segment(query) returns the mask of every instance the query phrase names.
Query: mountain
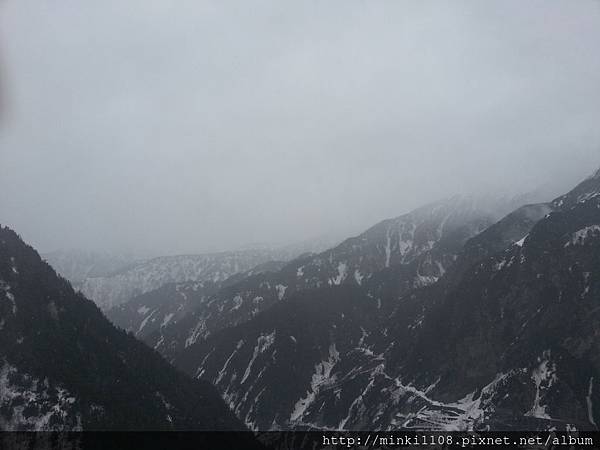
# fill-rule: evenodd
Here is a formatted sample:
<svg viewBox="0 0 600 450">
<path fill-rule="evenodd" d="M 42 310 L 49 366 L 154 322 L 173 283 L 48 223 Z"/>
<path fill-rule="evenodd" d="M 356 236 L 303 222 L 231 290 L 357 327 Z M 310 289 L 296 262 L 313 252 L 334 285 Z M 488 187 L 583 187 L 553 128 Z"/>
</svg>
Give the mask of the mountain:
<svg viewBox="0 0 600 450">
<path fill-rule="evenodd" d="M 596 341 L 600 293 L 600 198 L 600 182 L 593 189 L 586 188 L 591 195 L 581 197 L 575 202 L 552 202 L 559 208 L 541 219 L 524 239 L 473 266 L 456 287 L 445 295 L 424 321 L 421 335 L 405 365 L 411 369 L 405 373 L 414 384 L 424 386 L 435 385 L 429 392 L 431 397 L 445 401 L 463 398 L 462 407 L 472 406 L 469 419 L 473 426 L 489 426 L 493 428 L 574 429 L 597 430 L 595 418 L 598 396 L 594 389 L 594 380 L 598 380 L 600 349 Z M 423 417 L 439 422 L 447 420 L 449 411 L 428 405 L 412 422 L 417 427 Z"/>
<path fill-rule="evenodd" d="M 236 283 L 229 283 L 213 294 L 200 297 L 192 311 L 175 323 L 169 324 L 143 339 L 170 360 L 185 348 L 217 331 L 245 322 L 298 292 L 332 286 L 347 285 L 362 286 L 375 301 L 380 303 L 380 284 L 377 273 L 393 274 L 396 281 L 394 288 L 399 292 L 435 283 L 454 262 L 465 241 L 483 230 L 499 218 L 498 214 L 506 207 L 506 203 L 490 202 L 489 204 L 462 197 L 456 197 L 431 204 L 396 218 L 383 221 L 358 236 L 346 240 L 337 246 L 318 254 L 308 254 L 295 259 L 278 271 L 274 272 L 265 271 L 245 278 Z"/>
<path fill-rule="evenodd" d="M 193 380 L 173 368 L 156 353 L 130 335 L 115 328 L 103 315 L 95 304 L 78 293 L 46 263 L 9 228 L 0 227 L 0 429 L 5 430 L 237 430 L 245 429 L 223 402 L 214 388 L 208 382 Z"/>
<path fill-rule="evenodd" d="M 157 289 L 138 296 L 127 302 L 110 309 L 104 313 L 109 320 L 124 330 L 132 332 L 137 338 L 144 339 L 170 325 L 174 325 L 184 318 L 200 304 L 204 303 L 210 295 L 217 293 L 220 289 L 256 274 L 278 270 L 286 264 L 284 262 L 271 261 L 261 264 L 246 272 L 236 274 L 223 281 L 215 281 L 172 283 L 164 285 Z"/>
<path fill-rule="evenodd" d="M 237 274 L 242 274 L 257 266 L 273 261 L 288 261 L 302 254 L 326 248 L 335 239 L 330 235 L 324 235 L 313 239 L 309 239 L 296 243 L 283 246 L 269 246 L 265 245 L 234 251 L 194 255 L 164 256 L 125 265 L 119 270 L 101 272 L 95 265 L 92 271 L 89 265 L 104 263 L 109 261 L 99 261 L 98 255 L 91 255 L 86 266 L 85 252 L 58 252 L 46 255 L 49 261 L 60 273 L 64 273 L 68 279 L 77 281 L 76 287 L 93 300 L 104 310 L 124 304 L 135 297 L 161 288 L 167 284 L 212 282 L 219 283 Z M 178 302 L 178 295 L 175 291 L 174 297 L 164 298 L 166 302 Z"/>
<path fill-rule="evenodd" d="M 93 300 L 104 310 L 124 303 L 139 295 L 152 291 L 170 283 L 193 282 L 220 282 L 238 273 L 247 271 L 255 266 L 278 258 L 277 253 L 270 250 L 259 249 L 234 252 L 226 252 L 210 254 L 196 255 L 164 256 L 141 262 L 110 276 L 90 278 L 85 279 L 80 286 L 82 293 Z"/>
<path fill-rule="evenodd" d="M 462 275 L 474 264 L 503 250 L 524 238 L 538 221 L 557 209 L 552 202 L 531 204 L 522 206 L 468 241 L 466 243 L 457 262 L 443 281 L 447 283 L 460 280 Z"/>
<path fill-rule="evenodd" d="M 140 258 L 131 255 L 102 252 L 78 250 L 57 250 L 57 251 L 41 254 L 42 258 L 48 262 L 59 274 L 68 280 L 74 285 L 78 285 L 87 278 L 106 277 L 123 270 L 134 263 L 139 262 Z"/>
<path fill-rule="evenodd" d="M 424 273 L 419 270 L 402 271 L 411 264 L 387 267 L 387 261 L 403 261 L 401 252 L 393 258 L 383 245 L 384 267 L 356 283 L 346 282 L 352 276 L 341 277 L 339 283 L 322 283 L 309 290 L 297 290 L 248 321 L 213 332 L 172 356 L 175 365 L 196 378 L 212 381 L 241 420 L 253 429 L 299 429 L 396 430 L 401 429 L 452 430 L 481 429 L 506 430 L 597 430 L 599 410 L 600 349 L 597 338 L 600 314 L 600 172 L 551 203 L 523 206 L 452 250 L 447 257 L 423 254 L 416 261 L 440 262 L 445 271 L 433 272 L 430 283 L 421 283 Z M 343 272 L 350 275 L 358 268 L 350 262 Z M 456 260 L 447 267 L 441 262 Z M 339 260 L 332 259 L 331 270 Z"/>
</svg>

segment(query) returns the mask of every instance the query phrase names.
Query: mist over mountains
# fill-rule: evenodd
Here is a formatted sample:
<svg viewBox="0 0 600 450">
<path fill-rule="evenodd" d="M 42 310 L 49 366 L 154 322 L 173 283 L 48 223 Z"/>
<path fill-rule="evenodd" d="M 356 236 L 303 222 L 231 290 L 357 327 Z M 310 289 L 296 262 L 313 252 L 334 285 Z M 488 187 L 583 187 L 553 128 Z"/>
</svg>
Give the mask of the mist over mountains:
<svg viewBox="0 0 600 450">
<path fill-rule="evenodd" d="M 247 251 L 227 255 L 224 261 L 233 273 L 207 272 L 200 266 L 190 266 L 202 279 L 164 282 L 158 288 L 126 297 L 112 308 L 101 301 L 109 318 L 129 335 L 110 324 L 97 307 L 52 270 L 15 232 L 2 227 L 0 278 L 3 297 L 0 335 L 3 352 L 1 418 L 2 429 L 59 430 L 128 429 L 182 429 L 341 430 L 596 430 L 597 401 L 594 386 L 599 372 L 595 335 L 600 285 L 600 170 L 567 193 L 549 202 L 526 204 L 459 197 L 448 198 L 374 225 L 364 232 L 320 253 L 305 253 L 288 261 L 257 261 L 255 268 L 240 270 Z M 170 260 L 152 259 L 148 280 L 160 284 L 162 273 L 177 274 Z"/>
<path fill-rule="evenodd" d="M 416 1 L 241 2 L 136 0 L 96 2 L 5 0 L 0 8 L 0 447 L 33 448 L 37 440 L 51 448 L 141 448 L 314 449 L 328 446 L 304 433 L 419 433 L 424 436 L 525 432 L 537 434 L 600 432 L 600 3 L 594 0 L 571 2 L 521 1 L 435 3 Z"/>
<path fill-rule="evenodd" d="M 3 220 L 43 253 L 72 247 L 112 253 L 164 255 L 212 253 L 237 250 L 252 242 L 294 242 L 333 232 L 340 240 L 359 233 L 375 223 L 448 196 L 492 193 L 514 196 L 545 186 L 548 199 L 565 192 L 598 164 L 600 101 L 598 43 L 600 39 L 600 13 L 596 0 L 548 3 L 541 0 L 496 2 L 485 5 L 462 1 L 442 6 L 415 1 L 297 3 L 285 6 L 273 0 L 261 0 L 259 5 L 185 1 L 176 7 L 157 0 L 133 0 L 128 9 L 116 0 L 97 5 L 63 2 L 41 9 L 36 0 L 7 0 L 1 5 L 0 30 L 4 106 L 0 156 L 0 189 Z"/>
</svg>

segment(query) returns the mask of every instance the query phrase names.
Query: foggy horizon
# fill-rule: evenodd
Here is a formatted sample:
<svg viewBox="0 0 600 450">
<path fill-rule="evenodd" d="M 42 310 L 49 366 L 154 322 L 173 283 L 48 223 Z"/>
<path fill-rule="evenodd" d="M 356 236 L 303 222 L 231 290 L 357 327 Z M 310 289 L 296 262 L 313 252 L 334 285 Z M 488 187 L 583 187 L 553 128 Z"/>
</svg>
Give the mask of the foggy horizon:
<svg viewBox="0 0 600 450">
<path fill-rule="evenodd" d="M 361 232 L 380 221 L 455 194 L 514 196 L 539 190 L 549 200 L 600 168 L 600 57 L 594 47 L 600 40 L 600 1 L 519 3 L 515 1 L 481 5 L 474 2 L 439 3 L 407 2 L 310 2 L 285 6 L 271 0 L 248 4 L 213 2 L 180 2 L 176 7 L 160 1 L 90 4 L 6 0 L 0 4 L 0 73 L 5 101 L 0 137 L 0 224 L 10 226 L 42 252 L 66 249 L 163 254 L 183 254 L 232 250 L 257 243 L 286 245 L 329 234 L 342 239 Z"/>
<path fill-rule="evenodd" d="M 141 0 L 90 2 L 71 0 L 0 0 L 0 448 L 121 448 L 300 449 L 420 447 L 595 447 L 600 429 L 600 0 L 423 1 L 419 0 L 191 1 Z"/>
</svg>

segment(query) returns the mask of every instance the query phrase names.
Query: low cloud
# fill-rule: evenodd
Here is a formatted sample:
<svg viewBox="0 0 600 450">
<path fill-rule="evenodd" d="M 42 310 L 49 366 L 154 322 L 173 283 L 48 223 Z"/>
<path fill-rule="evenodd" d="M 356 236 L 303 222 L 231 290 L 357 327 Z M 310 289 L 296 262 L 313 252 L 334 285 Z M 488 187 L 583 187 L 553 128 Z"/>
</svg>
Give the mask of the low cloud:
<svg viewBox="0 0 600 450">
<path fill-rule="evenodd" d="M 501 192 L 510 195 L 543 187 L 550 193 L 559 192 L 600 166 L 600 4 L 594 1 L 416 2 L 309 1 L 305 2 L 145 1 L 6 0 L 0 7 L 1 80 L 9 101 L 0 135 L 0 222 L 11 225 L 42 250 L 71 247 L 174 253 L 234 248 L 251 242 L 291 242 L 330 232 L 352 233 L 424 203 L 455 193 Z"/>
</svg>

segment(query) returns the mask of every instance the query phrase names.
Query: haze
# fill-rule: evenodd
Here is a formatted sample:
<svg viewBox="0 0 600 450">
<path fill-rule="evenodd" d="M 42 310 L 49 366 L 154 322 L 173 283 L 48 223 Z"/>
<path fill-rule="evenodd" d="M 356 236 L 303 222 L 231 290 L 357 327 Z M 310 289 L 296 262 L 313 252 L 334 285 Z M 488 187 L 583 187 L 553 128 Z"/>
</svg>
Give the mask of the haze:
<svg viewBox="0 0 600 450">
<path fill-rule="evenodd" d="M 72 0 L 7 0 L 0 4 L 0 58 L 5 101 L 0 132 L 0 223 L 13 227 L 42 251 L 71 248 L 184 253 L 231 249 L 254 242 L 282 243 L 299 241 L 326 233 L 351 234 L 420 205 L 452 194 L 490 192 L 511 195 L 542 188 L 549 195 L 559 193 L 600 167 L 600 2 L 591 0 L 466 2 L 388 1 L 190 1 L 142 0 L 87 2 Z"/>
</svg>

